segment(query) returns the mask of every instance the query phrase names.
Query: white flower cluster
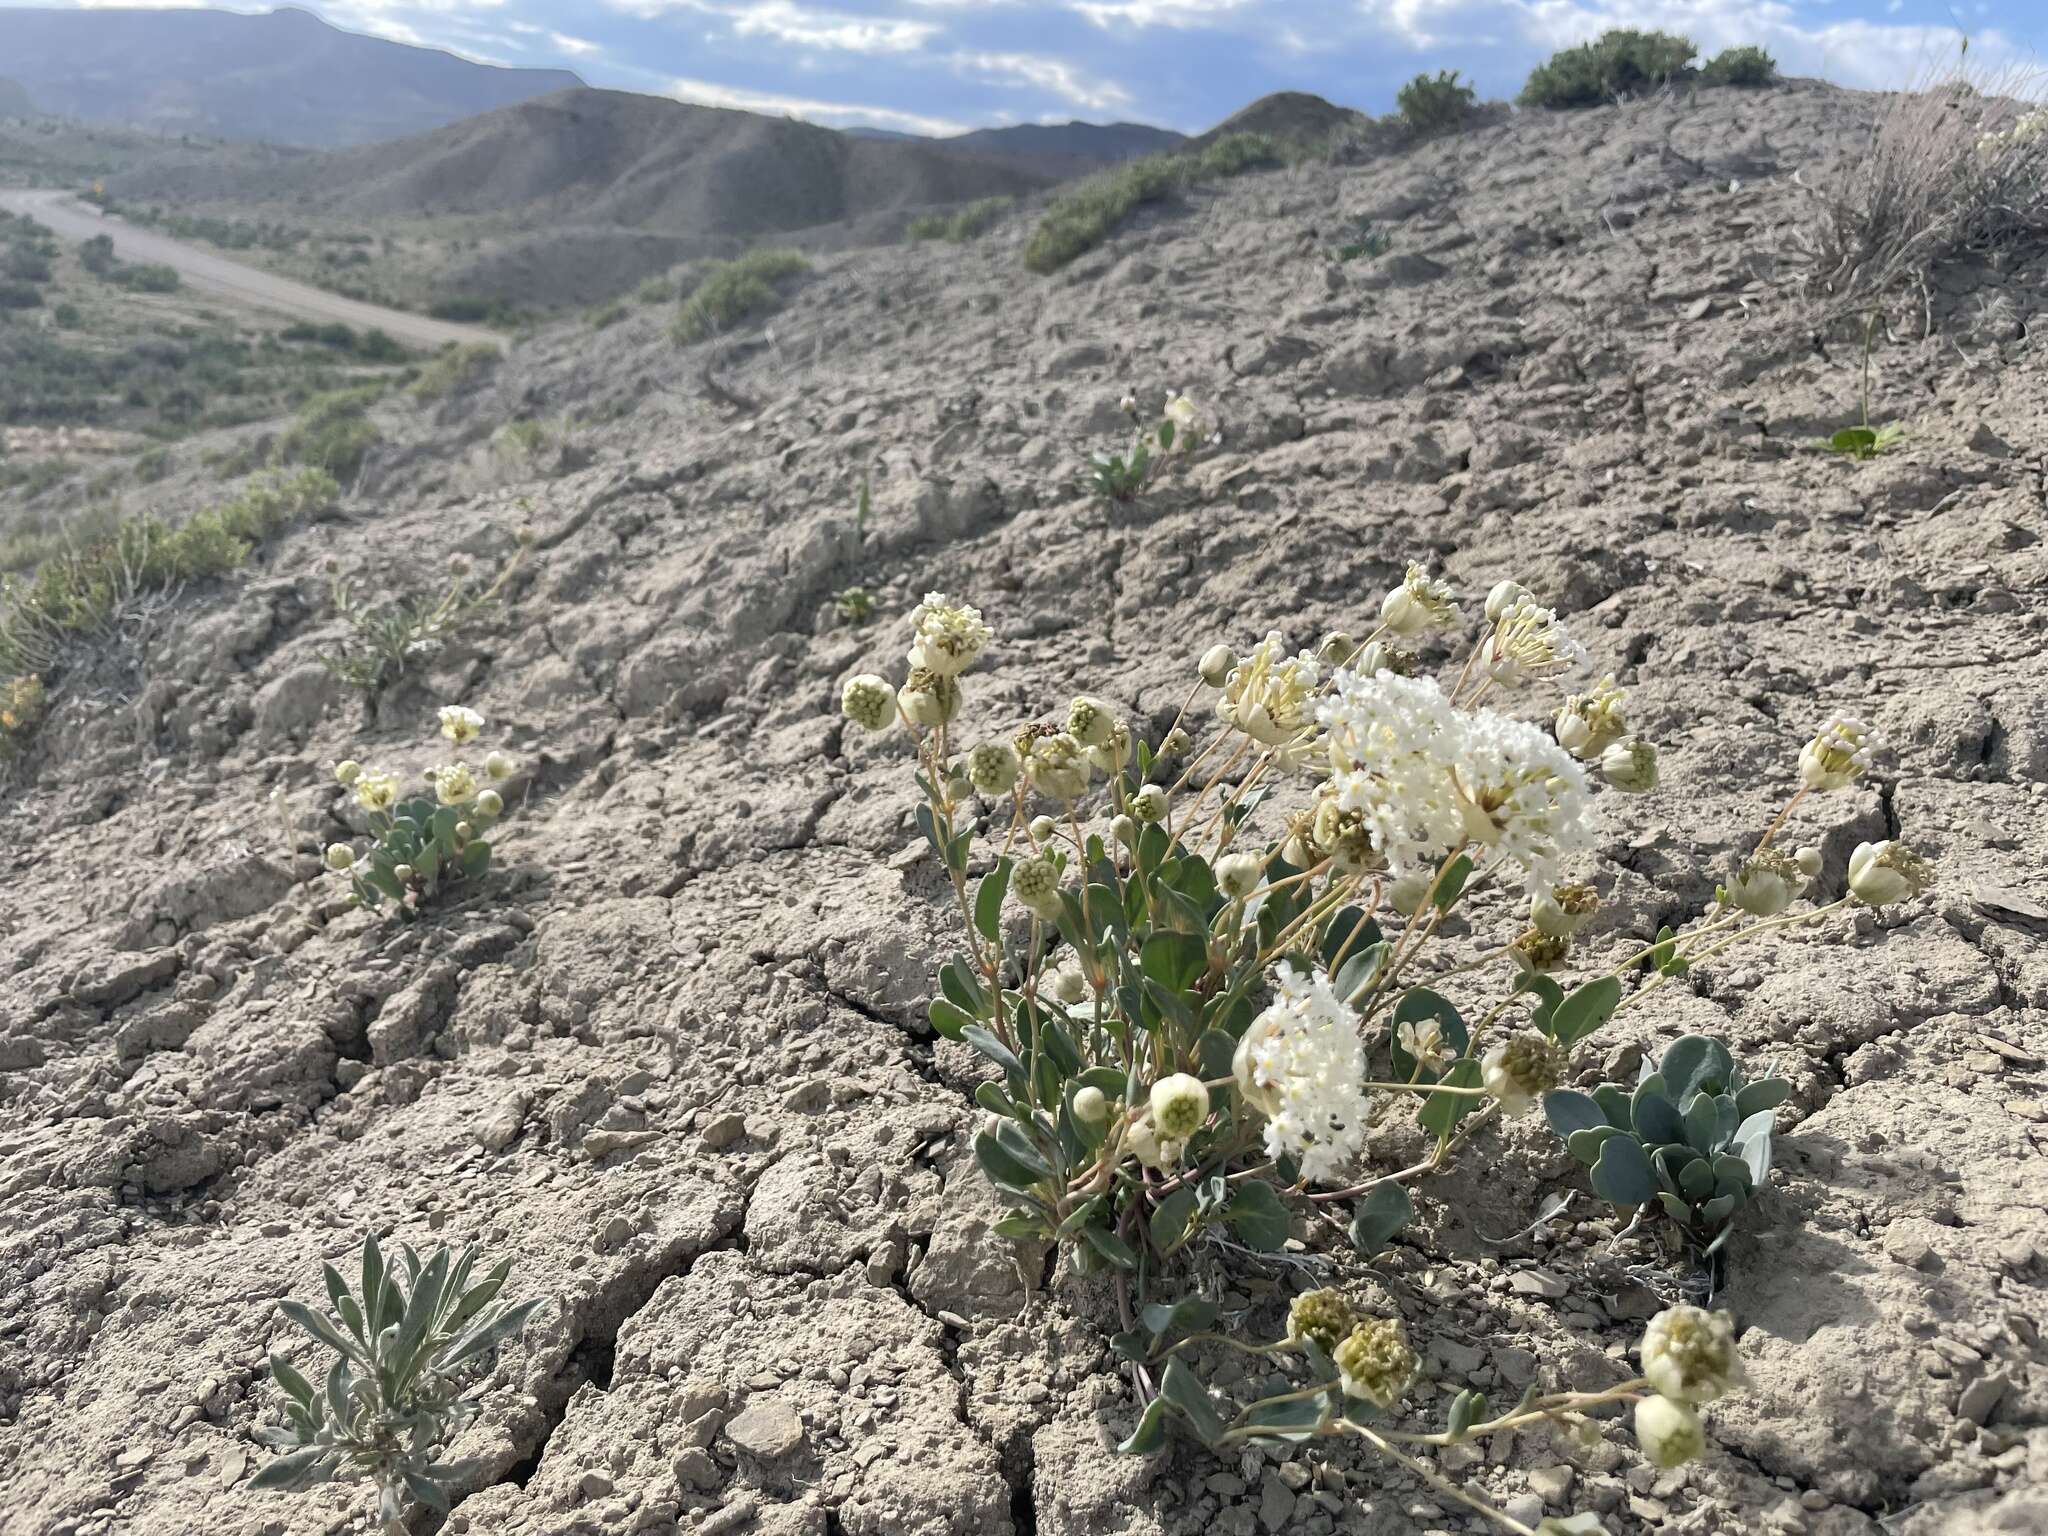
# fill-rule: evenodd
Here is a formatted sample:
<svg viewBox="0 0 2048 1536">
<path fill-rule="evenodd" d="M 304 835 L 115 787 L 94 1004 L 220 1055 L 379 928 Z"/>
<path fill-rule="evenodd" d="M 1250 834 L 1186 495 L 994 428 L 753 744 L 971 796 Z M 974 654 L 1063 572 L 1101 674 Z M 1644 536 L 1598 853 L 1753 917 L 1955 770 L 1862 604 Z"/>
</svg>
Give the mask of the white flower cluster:
<svg viewBox="0 0 2048 1536">
<path fill-rule="evenodd" d="M 1980 136 L 1976 146 L 1979 154 L 1987 159 L 1994 159 L 2009 148 L 2024 149 L 2038 142 L 2048 139 L 2048 108 L 2037 108 L 2019 117 L 2009 128 L 1999 132 L 1989 132 Z"/>
<path fill-rule="evenodd" d="M 1322 679 L 1322 667 L 1314 654 L 1305 650 L 1289 657 L 1283 635 L 1273 630 L 1230 668 L 1221 685 L 1223 695 L 1216 704 L 1218 717 L 1264 745 L 1278 750 L 1283 756 L 1306 749 L 1315 724 L 1310 710 Z"/>
<path fill-rule="evenodd" d="M 1527 590 L 1513 581 L 1502 581 L 1490 591 L 1485 612 L 1494 629 L 1481 644 L 1479 660 L 1488 677 L 1503 687 L 1516 687 L 1533 680 L 1558 674 L 1584 661 L 1584 651 L 1563 626 L 1552 609 L 1540 605 Z"/>
<path fill-rule="evenodd" d="M 1486 710 L 1458 710 L 1433 681 L 1339 671 L 1332 696 L 1316 712 L 1327 734 L 1331 791 L 1340 810 L 1359 813 L 1372 843 L 1397 878 L 1433 868 L 1456 846 L 1475 843 L 1522 865 L 1532 892 L 1553 885 L 1562 859 L 1591 845 L 1586 776 L 1578 764 L 1539 729 Z"/>
<path fill-rule="evenodd" d="M 991 640 L 991 632 L 976 607 L 956 603 L 944 593 L 928 592 L 911 616 L 915 639 L 906 657 L 914 669 L 926 669 L 943 677 L 956 677 L 977 659 Z"/>
<path fill-rule="evenodd" d="M 1264 1134 L 1268 1156 L 1294 1158 L 1308 1179 L 1332 1181 L 1360 1150 L 1371 1104 L 1363 1086 L 1366 1065 L 1358 1014 L 1336 996 L 1325 976 L 1301 973 L 1283 961 L 1272 975 L 1278 996 L 1246 1029 L 1233 1059 L 1233 1074 L 1242 1097 L 1267 1117 Z"/>
<path fill-rule="evenodd" d="M 1802 783 L 1810 789 L 1827 790 L 1845 788 L 1868 771 L 1878 742 L 1873 732 L 1862 721 L 1847 715 L 1830 716 L 1800 751 L 1799 766 Z"/>
</svg>

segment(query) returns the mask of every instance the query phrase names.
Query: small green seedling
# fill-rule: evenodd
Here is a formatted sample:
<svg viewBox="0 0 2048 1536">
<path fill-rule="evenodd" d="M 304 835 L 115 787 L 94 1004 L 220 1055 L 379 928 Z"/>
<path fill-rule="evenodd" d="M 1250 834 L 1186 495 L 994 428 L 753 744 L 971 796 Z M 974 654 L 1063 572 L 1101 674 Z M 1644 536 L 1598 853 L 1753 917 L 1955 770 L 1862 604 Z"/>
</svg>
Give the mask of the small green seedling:
<svg viewBox="0 0 2048 1536">
<path fill-rule="evenodd" d="M 1870 422 L 1870 363 L 1871 347 L 1877 316 L 1873 311 L 1866 319 L 1863 350 L 1861 404 L 1861 421 L 1859 425 L 1838 430 L 1823 442 L 1827 449 L 1858 461 L 1867 461 L 1887 451 L 1906 436 L 1903 429 L 1894 424 L 1873 428 Z"/>
</svg>

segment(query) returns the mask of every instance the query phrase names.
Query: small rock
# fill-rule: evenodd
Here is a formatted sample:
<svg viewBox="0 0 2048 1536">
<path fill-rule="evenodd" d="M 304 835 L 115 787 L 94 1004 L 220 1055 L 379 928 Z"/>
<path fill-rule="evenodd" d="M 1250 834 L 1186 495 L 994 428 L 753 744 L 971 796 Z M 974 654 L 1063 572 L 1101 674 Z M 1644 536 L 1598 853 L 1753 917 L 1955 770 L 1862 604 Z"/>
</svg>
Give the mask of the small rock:
<svg viewBox="0 0 2048 1536">
<path fill-rule="evenodd" d="M 739 1142 L 746 1135 L 746 1122 L 743 1116 L 737 1113 L 728 1113 L 710 1122 L 702 1132 L 699 1145 L 701 1152 L 717 1152 L 725 1150 Z"/>
<path fill-rule="evenodd" d="M 1293 1516 L 1296 1502 L 1295 1495 L 1269 1470 L 1262 1479 L 1258 1518 L 1262 1526 L 1269 1532 L 1278 1532 L 1284 1528 Z"/>
<path fill-rule="evenodd" d="M 1956 1411 L 1959 1417 L 1979 1425 L 1985 1424 L 1996 1410 L 2009 1388 L 2009 1382 L 2002 1373 L 1993 1372 L 1980 1377 L 1965 1387 L 1959 1397 Z"/>
<path fill-rule="evenodd" d="M 583 1474 L 578 1486 L 585 1497 L 594 1499 L 606 1497 L 614 1491 L 615 1484 L 611 1478 L 597 1471 L 591 1471 Z"/>
<path fill-rule="evenodd" d="M 1541 1269 L 1532 1269 L 1515 1272 L 1510 1278 L 1510 1288 L 1518 1294 L 1538 1296 L 1548 1299 L 1558 1299 L 1567 1294 L 1569 1287 L 1566 1281 L 1551 1272 Z"/>
<path fill-rule="evenodd" d="M 673 1465 L 674 1476 L 681 1489 L 703 1491 L 717 1486 L 724 1480 L 724 1473 L 708 1452 L 701 1448 L 693 1447 L 676 1456 Z"/>
<path fill-rule="evenodd" d="M 1569 1465 L 1558 1464 L 1534 1469 L 1527 1474 L 1530 1489 L 1548 1504 L 1561 1505 L 1566 1502 L 1575 1481 L 1575 1469 Z"/>
<path fill-rule="evenodd" d="M 756 1398 L 725 1426 L 726 1435 L 737 1450 L 758 1460 L 773 1461 L 791 1454 L 804 1443 L 805 1429 L 793 1408 L 778 1399 Z"/>
</svg>

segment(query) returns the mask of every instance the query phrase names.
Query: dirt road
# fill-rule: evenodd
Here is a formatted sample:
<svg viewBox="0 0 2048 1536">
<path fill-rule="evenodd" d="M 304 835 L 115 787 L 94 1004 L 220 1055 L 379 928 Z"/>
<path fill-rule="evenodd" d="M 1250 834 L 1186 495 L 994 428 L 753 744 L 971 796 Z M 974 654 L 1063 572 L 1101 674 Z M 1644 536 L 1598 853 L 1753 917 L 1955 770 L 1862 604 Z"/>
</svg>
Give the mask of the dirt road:
<svg viewBox="0 0 2048 1536">
<path fill-rule="evenodd" d="M 503 344 L 503 338 L 484 328 L 442 321 L 358 301 L 254 268 L 106 215 L 60 190 L 14 190 L 0 192 L 0 208 L 31 216 L 68 241 L 81 241 L 103 233 L 110 236 L 121 261 L 170 265 L 194 289 L 244 307 L 258 308 L 322 323 L 339 321 L 361 329 L 381 329 L 408 346 L 435 350 L 448 342 Z"/>
</svg>

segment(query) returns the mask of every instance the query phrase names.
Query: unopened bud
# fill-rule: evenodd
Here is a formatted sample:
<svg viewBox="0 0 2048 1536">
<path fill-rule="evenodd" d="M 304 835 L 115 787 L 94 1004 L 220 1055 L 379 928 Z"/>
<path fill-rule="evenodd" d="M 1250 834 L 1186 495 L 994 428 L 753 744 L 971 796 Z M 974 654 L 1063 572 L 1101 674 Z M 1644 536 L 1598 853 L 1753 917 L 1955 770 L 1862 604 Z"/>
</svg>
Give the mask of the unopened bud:
<svg viewBox="0 0 2048 1536">
<path fill-rule="evenodd" d="M 346 843 L 337 842 L 327 845 L 324 854 L 325 863 L 330 870 L 341 871 L 351 868 L 356 860 L 353 849 Z"/>
<path fill-rule="evenodd" d="M 356 760 L 346 759 L 336 763 L 334 769 L 334 777 L 342 786 L 353 786 L 362 773 L 361 766 Z"/>
<path fill-rule="evenodd" d="M 1203 681 L 1212 687 L 1222 687 L 1237 664 L 1237 658 L 1227 645 L 1218 644 L 1211 647 L 1200 660 L 1199 669 Z"/>
</svg>

